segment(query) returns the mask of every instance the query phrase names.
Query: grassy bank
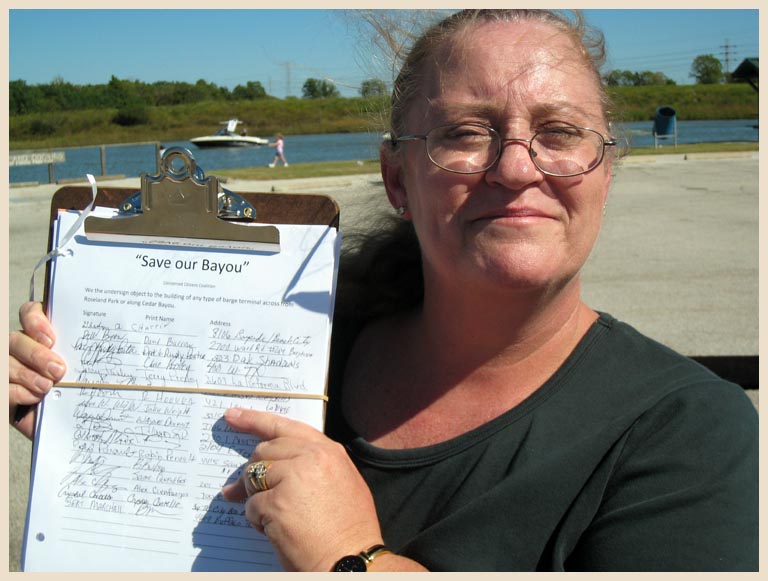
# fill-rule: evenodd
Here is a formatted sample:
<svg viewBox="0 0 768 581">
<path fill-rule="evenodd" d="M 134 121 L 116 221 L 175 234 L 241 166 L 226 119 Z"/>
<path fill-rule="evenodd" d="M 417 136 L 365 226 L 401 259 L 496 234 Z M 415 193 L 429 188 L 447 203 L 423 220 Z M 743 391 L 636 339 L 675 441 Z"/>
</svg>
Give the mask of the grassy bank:
<svg viewBox="0 0 768 581">
<path fill-rule="evenodd" d="M 30 149 L 155 141 L 181 141 L 215 132 L 220 126 L 220 122 L 235 117 L 241 120 L 250 135 L 270 137 L 279 131 L 287 135 L 295 134 L 346 133 L 374 130 L 382 126 L 381 117 L 384 101 L 380 99 L 346 98 L 310 100 L 291 99 L 264 99 L 253 101 L 225 102 L 212 101 L 188 105 L 154 107 L 148 110 L 149 120 L 147 124 L 126 127 L 113 123 L 117 109 L 65 111 L 12 116 L 9 120 L 10 149 Z"/>
<path fill-rule="evenodd" d="M 280 166 L 272 168 L 262 166 L 237 169 L 215 169 L 207 170 L 205 174 L 244 180 L 263 180 L 312 178 L 379 173 L 379 160 L 356 161 L 344 161 L 301 163 L 296 164 L 292 163 L 287 168 Z"/>
<path fill-rule="evenodd" d="M 657 106 L 670 106 L 676 110 L 678 120 L 683 121 L 698 120 L 759 119 L 759 104 L 758 93 L 747 84 L 726 84 L 724 85 L 677 85 L 626 87 L 615 87 L 608 90 L 615 105 L 615 115 L 621 121 L 630 122 L 652 120 Z"/>
<path fill-rule="evenodd" d="M 127 127 L 114 124 L 116 109 L 105 109 L 78 111 L 63 111 L 11 116 L 9 120 L 10 149 L 41 149 L 59 147 L 155 141 L 179 141 L 211 133 L 219 127 L 219 122 L 235 116 L 243 120 L 250 135 L 270 136 L 279 131 L 288 134 L 344 133 L 382 130 L 387 100 L 383 98 L 342 98 L 309 100 L 294 98 L 249 101 L 227 102 L 212 101 L 194 104 L 150 108 L 149 121 L 145 124 Z M 609 92 L 614 101 L 618 120 L 626 122 L 652 120 L 656 107 L 664 105 L 676 108 L 678 120 L 727 119 L 758 119 L 758 94 L 746 84 L 706 85 L 627 87 L 611 88 Z"/>
</svg>

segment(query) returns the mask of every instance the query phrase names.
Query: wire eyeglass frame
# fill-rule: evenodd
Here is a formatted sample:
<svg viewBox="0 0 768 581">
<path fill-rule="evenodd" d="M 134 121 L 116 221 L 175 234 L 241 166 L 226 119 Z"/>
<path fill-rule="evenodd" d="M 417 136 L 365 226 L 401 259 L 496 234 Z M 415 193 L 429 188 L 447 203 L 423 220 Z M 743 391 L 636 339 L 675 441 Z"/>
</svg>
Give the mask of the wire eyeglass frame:
<svg viewBox="0 0 768 581">
<path fill-rule="evenodd" d="M 391 137 L 390 141 L 394 147 L 399 141 L 409 141 L 424 140 L 429 160 L 436 166 L 451 173 L 466 175 L 486 172 L 500 159 L 505 143 L 514 142 L 528 143 L 527 151 L 532 162 L 539 171 L 546 175 L 554 177 L 573 177 L 587 173 L 599 166 L 604 160 L 606 147 L 611 147 L 619 145 L 615 138 L 607 138 L 595 129 L 570 125 L 541 129 L 535 132 L 531 138 L 504 138 L 493 128 L 485 125 L 474 123 L 458 123 L 437 126 L 431 129 L 425 134 L 415 134 Z M 479 129 L 487 132 L 491 138 L 489 144 L 496 143 L 496 154 L 483 167 L 467 171 L 452 169 L 440 164 L 434 158 L 430 146 L 430 137 L 435 132 L 458 127 L 466 127 Z M 551 134 L 564 130 L 586 131 L 599 137 L 600 143 L 597 149 L 598 156 L 595 162 L 587 168 L 576 172 L 564 173 L 558 173 L 542 168 L 537 161 L 537 154 L 534 148 L 534 144 L 541 135 Z"/>
</svg>

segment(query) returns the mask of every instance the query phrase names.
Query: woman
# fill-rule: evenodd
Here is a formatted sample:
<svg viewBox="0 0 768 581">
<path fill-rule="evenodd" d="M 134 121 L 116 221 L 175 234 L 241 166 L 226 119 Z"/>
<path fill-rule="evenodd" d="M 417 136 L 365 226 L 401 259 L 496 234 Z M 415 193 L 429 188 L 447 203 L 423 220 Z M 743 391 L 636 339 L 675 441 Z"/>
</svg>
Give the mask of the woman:
<svg viewBox="0 0 768 581">
<path fill-rule="evenodd" d="M 230 427 L 262 437 L 242 478 L 222 491 L 228 499 L 245 500 L 248 519 L 269 537 L 287 569 L 401 571 L 440 570 L 746 570 L 757 569 L 757 414 L 742 391 L 605 314 L 594 312 L 580 298 L 579 273 L 595 241 L 608 193 L 614 149 L 599 72 L 601 45 L 585 43 L 581 24 L 547 11 L 460 11 L 427 31 L 413 47 L 394 86 L 391 137 L 382 147 L 381 166 L 387 196 L 402 219 L 394 234 L 360 246 L 368 265 L 356 263 L 342 271 L 333 349 L 327 435 L 283 418 L 236 408 L 224 414 Z M 11 403 L 32 403 L 58 378 L 63 362 L 47 349 L 54 337 L 38 305 L 21 310 L 25 333 L 12 336 Z M 379 293 L 370 304 L 358 300 Z M 26 418 L 18 426 L 29 433 Z"/>
</svg>

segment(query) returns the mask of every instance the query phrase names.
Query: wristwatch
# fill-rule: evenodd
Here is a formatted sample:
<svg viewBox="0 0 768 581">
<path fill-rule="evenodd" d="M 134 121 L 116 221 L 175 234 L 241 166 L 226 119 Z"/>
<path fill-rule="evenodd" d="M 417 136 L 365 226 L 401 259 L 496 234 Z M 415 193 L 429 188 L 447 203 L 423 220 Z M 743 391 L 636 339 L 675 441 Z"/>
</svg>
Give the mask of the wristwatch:
<svg viewBox="0 0 768 581">
<path fill-rule="evenodd" d="M 357 555 L 350 555 L 342 557 L 335 565 L 331 572 L 367 572 L 369 565 L 373 562 L 375 558 L 383 554 L 392 553 L 385 545 L 377 544 L 362 552 Z"/>
</svg>

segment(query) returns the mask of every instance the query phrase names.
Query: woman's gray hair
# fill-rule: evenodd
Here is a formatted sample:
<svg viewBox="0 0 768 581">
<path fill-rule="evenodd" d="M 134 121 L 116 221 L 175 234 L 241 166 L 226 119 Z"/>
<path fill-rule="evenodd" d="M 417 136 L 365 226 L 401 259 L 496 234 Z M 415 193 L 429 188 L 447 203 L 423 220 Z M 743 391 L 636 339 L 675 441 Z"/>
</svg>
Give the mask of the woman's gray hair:
<svg viewBox="0 0 768 581">
<path fill-rule="evenodd" d="M 393 55 L 397 72 L 393 85 L 388 131 L 395 136 L 406 132 L 405 117 L 409 106 L 421 90 L 423 80 L 435 58 L 437 52 L 447 40 L 454 38 L 471 27 L 480 24 L 498 22 L 536 22 L 546 24 L 567 35 L 579 50 L 585 64 L 593 75 L 596 87 L 600 94 L 605 120 L 609 122 L 611 103 L 601 81 L 600 71 L 605 61 L 605 46 L 603 34 L 589 27 L 580 11 L 559 11 L 532 9 L 467 9 L 453 13 L 430 25 L 421 33 L 415 32 L 414 19 L 396 24 L 389 11 L 367 11 L 363 17 L 377 32 L 380 41 Z M 422 18 L 441 13 L 431 12 L 419 14 Z"/>
</svg>

